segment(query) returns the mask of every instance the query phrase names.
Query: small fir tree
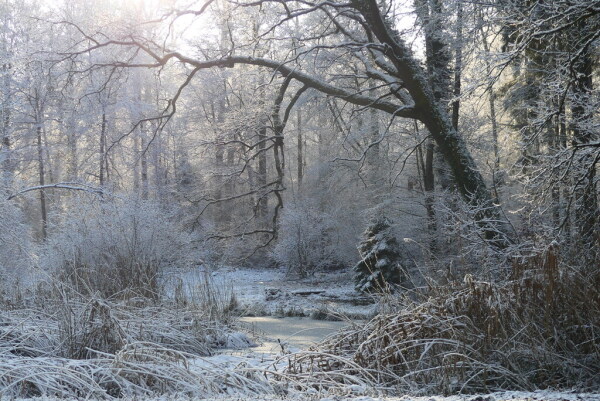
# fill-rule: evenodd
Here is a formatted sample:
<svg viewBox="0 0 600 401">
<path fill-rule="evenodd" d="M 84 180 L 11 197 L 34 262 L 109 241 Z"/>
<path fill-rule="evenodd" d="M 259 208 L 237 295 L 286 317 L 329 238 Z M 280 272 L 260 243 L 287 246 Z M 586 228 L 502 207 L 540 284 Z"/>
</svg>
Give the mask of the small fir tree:
<svg viewBox="0 0 600 401">
<path fill-rule="evenodd" d="M 365 239 L 360 244 L 358 248 L 361 256 L 361 261 L 355 265 L 353 269 L 355 274 L 355 287 L 358 292 L 376 292 L 393 291 L 397 286 L 402 284 L 407 278 L 406 273 L 401 263 L 404 258 L 399 244 L 391 232 L 391 221 L 384 217 L 378 219 L 368 227 L 364 234 Z"/>
</svg>

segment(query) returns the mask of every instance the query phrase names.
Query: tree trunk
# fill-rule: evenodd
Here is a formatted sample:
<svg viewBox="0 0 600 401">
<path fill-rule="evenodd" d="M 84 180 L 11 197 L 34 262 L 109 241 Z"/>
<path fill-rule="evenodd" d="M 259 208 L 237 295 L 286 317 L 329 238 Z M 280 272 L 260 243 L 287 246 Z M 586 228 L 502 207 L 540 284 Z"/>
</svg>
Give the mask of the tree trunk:
<svg viewBox="0 0 600 401">
<path fill-rule="evenodd" d="M 302 123 L 301 112 L 299 108 L 296 112 L 297 126 L 297 172 L 298 190 L 302 185 L 304 168 L 303 167 L 304 160 L 303 155 L 303 142 Z"/>
<path fill-rule="evenodd" d="M 102 115 L 100 136 L 99 159 L 99 185 L 102 187 L 105 183 L 105 171 L 106 145 L 106 113 L 103 111 Z"/>
<path fill-rule="evenodd" d="M 141 172 L 140 176 L 141 180 L 141 188 L 142 192 L 141 195 L 142 199 L 148 199 L 149 194 L 148 171 L 147 144 L 146 133 L 144 127 L 144 123 L 140 123 L 140 143 L 141 147 L 140 164 Z"/>
<path fill-rule="evenodd" d="M 55 182 L 55 176 L 53 166 L 51 162 L 52 159 L 50 150 L 50 146 L 48 146 L 49 140 L 48 142 L 48 137 L 45 125 L 42 123 L 42 140 L 43 144 L 42 148 L 45 154 L 45 158 L 46 162 L 45 167 L 45 172 L 50 182 Z"/>
<path fill-rule="evenodd" d="M 367 162 L 369 169 L 369 181 L 374 184 L 376 189 L 383 187 L 380 185 L 383 180 L 380 169 L 381 162 L 380 141 L 380 131 L 378 110 L 370 107 L 369 114 L 369 125 L 368 130 L 370 145 L 367 156 Z M 376 92 L 374 83 L 371 82 L 369 92 L 371 96 L 376 97 Z"/>
<path fill-rule="evenodd" d="M 67 119 L 67 134 L 66 132 L 68 151 L 68 157 L 67 176 L 70 181 L 76 181 L 78 176 L 78 161 L 77 140 L 77 136 L 75 128 L 75 124 L 74 119 L 71 112 Z"/>
<path fill-rule="evenodd" d="M 0 123 L 2 127 L 2 134 L 1 138 L 2 148 L 0 153 L 0 157 L 2 173 L 2 181 L 0 185 L 10 189 L 14 181 L 14 169 L 12 161 L 11 138 L 12 131 L 11 118 L 12 105 L 11 90 L 11 85 L 12 79 L 9 70 L 11 65 L 7 63 L 2 66 L 4 77 L 4 87 L 5 95 L 2 100 L 2 107 L 0 117 L 1 118 Z"/>
<path fill-rule="evenodd" d="M 454 78 L 454 100 L 452 104 L 452 125 L 455 130 L 458 131 L 459 118 L 460 112 L 460 103 L 459 98 L 461 94 L 461 88 L 463 56 L 462 54 L 463 44 L 463 5 L 462 0 L 457 1 L 457 12 L 456 16 L 457 20 L 455 44 L 455 55 Z"/>
<path fill-rule="evenodd" d="M 572 235 L 571 213 L 569 208 L 565 204 L 561 204 L 561 207 L 565 214 L 563 218 L 564 223 L 562 231 L 564 235 L 565 241 L 568 245 L 571 241 Z M 561 116 L 560 121 L 560 132 L 559 137 L 560 145 L 562 149 L 567 149 L 568 143 L 567 126 L 565 116 L 565 109 L 563 108 L 560 113 Z M 562 191 L 562 203 L 565 203 L 568 198 L 569 200 L 570 192 L 569 188 L 570 186 L 570 177 L 566 177 L 567 182 L 565 182 Z"/>
<path fill-rule="evenodd" d="M 44 157 L 42 135 L 42 125 L 39 120 L 36 125 L 37 152 L 38 156 L 38 165 L 39 185 L 44 187 L 45 183 L 45 172 Z M 43 189 L 39 191 L 40 201 L 41 220 L 42 238 L 45 240 L 47 237 L 47 216 L 46 201 L 45 192 Z"/>
<path fill-rule="evenodd" d="M 259 128 L 258 135 L 258 139 L 259 143 L 258 148 L 259 153 L 258 158 L 257 183 L 260 188 L 266 189 L 267 181 L 267 162 L 266 147 L 267 129 L 265 125 L 264 125 Z M 268 199 L 267 194 L 260 192 L 258 202 L 258 216 L 262 218 L 266 217 L 268 213 Z"/>
<path fill-rule="evenodd" d="M 493 187 L 495 202 L 500 203 L 500 194 L 499 187 L 501 183 L 498 179 L 497 175 L 500 169 L 500 162 L 498 138 L 498 125 L 496 113 L 496 105 L 495 107 L 496 96 L 494 88 L 493 81 L 491 81 L 487 88 L 490 113 L 489 119 L 490 119 L 493 148 L 494 157 L 493 170 Z M 487 36 L 482 27 L 481 29 L 482 42 L 486 57 L 485 61 L 486 65 L 486 71 L 488 76 L 492 76 L 493 68 L 487 56 L 490 52 L 490 49 Z M 479 19 L 479 23 L 483 26 L 483 19 L 480 14 Z"/>
<path fill-rule="evenodd" d="M 139 158 L 139 150 L 140 146 L 139 144 L 140 140 L 139 135 L 134 135 L 133 152 L 133 184 L 134 190 L 136 195 L 139 194 L 140 181 Z"/>
<path fill-rule="evenodd" d="M 561 216 L 562 208 L 560 194 L 561 182 L 555 182 L 551 189 L 552 201 L 552 205 L 553 225 L 557 231 L 561 224 Z M 557 115 L 554 120 L 553 128 L 553 132 L 551 132 L 551 149 L 550 147 L 551 154 L 556 154 L 560 151 L 561 122 L 564 118 L 564 113 L 563 108 L 559 106 L 560 108 Z M 555 107 L 561 99 L 554 99 Z"/>
<path fill-rule="evenodd" d="M 12 167 L 11 152 L 11 139 L 10 134 L 8 128 L 4 126 L 2 136 L 2 150 L 0 154 L 0 159 L 2 162 L 2 186 L 7 188 L 11 187 L 14 179 L 14 175 Z M 10 117 L 5 115 L 5 122 L 6 126 L 10 125 Z"/>
<path fill-rule="evenodd" d="M 437 225 L 434 206 L 435 198 L 433 193 L 434 189 L 434 170 L 433 166 L 434 152 L 434 146 L 433 142 L 429 140 L 427 144 L 425 155 L 425 160 L 423 168 L 423 182 L 425 194 L 425 203 L 428 219 L 428 228 L 431 234 L 435 236 Z"/>
</svg>

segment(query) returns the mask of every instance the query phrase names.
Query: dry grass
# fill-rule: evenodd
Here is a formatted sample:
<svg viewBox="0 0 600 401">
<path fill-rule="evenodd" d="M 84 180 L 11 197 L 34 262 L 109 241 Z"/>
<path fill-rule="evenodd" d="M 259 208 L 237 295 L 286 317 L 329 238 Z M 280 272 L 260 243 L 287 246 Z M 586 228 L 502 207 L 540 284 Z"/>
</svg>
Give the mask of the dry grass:
<svg viewBox="0 0 600 401">
<path fill-rule="evenodd" d="M 168 305 L 164 306 L 143 306 L 139 307 L 114 304 L 96 298 L 85 303 L 67 302 L 60 308 L 58 337 L 63 341 L 64 356 L 77 359 L 90 358 L 97 351 L 109 353 L 115 353 L 129 343 L 143 341 L 147 341 L 179 351 L 205 356 L 210 355 L 212 347 L 216 345 L 217 339 L 225 334 L 225 329 L 218 323 L 208 319 L 203 311 L 195 308 L 179 308 Z"/>
<path fill-rule="evenodd" d="M 290 373 L 332 382 L 350 383 L 362 380 L 377 388 L 417 394 L 489 392 L 499 390 L 530 390 L 550 387 L 598 389 L 600 385 L 598 370 L 600 363 L 600 272 L 586 276 L 566 268 L 560 268 L 556 257 L 551 250 L 542 256 L 515 263 L 512 280 L 501 284 L 479 282 L 467 276 L 465 282 L 437 288 L 433 286 L 417 301 L 398 299 L 391 311 L 379 315 L 362 327 L 352 326 L 329 338 L 313 351 L 297 354 L 290 361 Z"/>
<path fill-rule="evenodd" d="M 290 391 L 324 391 L 342 394 L 355 386 L 372 392 L 427 394 L 438 393 L 465 393 L 569 387 L 591 390 L 600 389 L 600 271 L 580 272 L 561 265 L 553 249 L 542 255 L 514 261 L 511 280 L 496 284 L 478 281 L 468 275 L 463 282 L 437 286 L 431 283 L 426 291 L 406 297 L 390 297 L 386 310 L 364 325 L 355 324 L 328 338 L 318 348 L 290 355 L 285 355 L 267 371 L 243 365 L 225 368 L 202 358 L 226 342 L 227 331 L 220 316 L 227 308 L 228 297 L 202 289 L 202 297 L 195 296 L 166 306 L 148 305 L 147 300 L 130 299 L 117 303 L 99 299 L 73 300 L 64 295 L 56 303 L 46 302 L 44 310 L 24 309 L 0 312 L 0 397 L 39 396 L 110 398 L 127 396 L 144 397 L 167 393 L 206 398 L 220 394 L 244 396 L 281 393 L 284 388 Z M 200 303 L 188 303 L 192 299 L 203 299 Z"/>
<path fill-rule="evenodd" d="M 196 269 L 191 275 L 187 276 L 185 280 L 179 277 L 167 284 L 173 288 L 173 301 L 179 306 L 187 307 L 192 306 L 205 312 L 206 320 L 229 322 L 239 305 L 233 288 L 231 284 L 222 282 L 215 282 L 208 270 L 202 270 Z"/>
<path fill-rule="evenodd" d="M 242 394 L 273 393 L 273 389 L 262 373 L 243 367 L 225 370 L 212 365 L 201 357 L 213 354 L 213 349 L 226 343 L 228 329 L 221 324 L 207 319 L 211 312 L 189 307 L 132 306 L 94 299 L 86 302 L 63 300 L 57 304 L 47 303 L 46 310 L 53 311 L 48 313 L 32 309 L 0 312 L 0 397 L 24 397 L 43 396 L 109 398 L 127 396 L 147 396 L 159 394 L 181 394 L 198 397 L 206 397 L 218 394 Z"/>
<path fill-rule="evenodd" d="M 195 397 L 208 397 L 220 394 L 248 395 L 253 394 L 273 394 L 274 390 L 267 380 L 248 369 L 243 368 L 228 370 L 219 369 L 213 366 L 193 365 L 194 355 L 176 351 L 151 343 L 130 343 L 115 354 L 98 353 L 94 359 L 78 360 L 55 357 L 41 357 L 25 358 L 5 351 L 0 353 L 0 397 L 31 397 L 40 396 L 106 398 L 129 396 L 151 396 L 159 394 L 182 394 Z"/>
</svg>

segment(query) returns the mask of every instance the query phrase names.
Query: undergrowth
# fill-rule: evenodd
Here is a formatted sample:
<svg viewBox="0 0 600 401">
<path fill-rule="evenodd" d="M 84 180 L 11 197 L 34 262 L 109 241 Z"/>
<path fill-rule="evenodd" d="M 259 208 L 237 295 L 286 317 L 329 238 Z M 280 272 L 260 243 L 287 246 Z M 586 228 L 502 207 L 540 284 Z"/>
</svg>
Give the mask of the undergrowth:
<svg viewBox="0 0 600 401">
<path fill-rule="evenodd" d="M 600 273 L 599 269 L 577 270 L 560 261 L 553 247 L 543 254 L 513 261 L 511 278 L 497 283 L 481 281 L 467 274 L 462 281 L 452 281 L 439 285 L 430 279 L 426 288 L 416 289 L 405 295 L 388 294 L 380 313 L 368 322 L 355 322 L 308 351 L 284 355 L 267 370 L 242 364 L 235 367 L 223 367 L 203 358 L 229 343 L 231 314 L 235 307 L 235 298 L 228 287 L 218 287 L 206 273 L 197 286 L 186 288 L 182 281 L 176 283 L 172 299 L 155 300 L 141 297 L 110 298 L 79 293 L 60 283 L 35 306 L 0 309 L 0 398 L 47 396 L 101 398 L 140 397 L 163 395 L 181 395 L 206 398 L 221 394 L 243 396 L 315 391 L 339 394 L 357 387 L 374 394 L 417 394 L 486 393 L 505 390 L 534 390 L 544 388 L 573 388 L 596 391 L 600 388 Z"/>
<path fill-rule="evenodd" d="M 600 272 L 583 273 L 560 264 L 553 248 L 540 256 L 513 262 L 512 279 L 499 283 L 481 282 L 468 275 L 464 281 L 438 286 L 431 282 L 426 290 L 408 297 L 394 297 L 386 310 L 364 325 L 352 325 L 330 337 L 316 348 L 290 357 L 289 372 L 314 383 L 354 383 L 360 379 L 375 387 L 395 393 L 430 394 L 472 393 L 506 390 L 531 390 L 543 388 L 573 388 L 597 390 L 600 386 L 600 294 Z"/>
<path fill-rule="evenodd" d="M 184 394 L 204 397 L 216 394 L 239 394 L 272 393 L 273 389 L 266 379 L 250 369 L 222 369 L 218 367 L 195 362 L 206 356 L 212 355 L 215 349 L 227 345 L 229 336 L 238 336 L 217 320 L 211 320 L 213 312 L 192 306 L 182 307 L 173 304 L 158 306 L 141 303 L 138 307 L 130 302 L 115 303 L 100 299 L 85 300 L 62 299 L 58 301 L 48 301 L 43 310 L 37 308 L 0 311 L 0 397 L 28 397 L 43 396 L 108 398 L 128 396 L 147 396 L 159 394 Z"/>
</svg>

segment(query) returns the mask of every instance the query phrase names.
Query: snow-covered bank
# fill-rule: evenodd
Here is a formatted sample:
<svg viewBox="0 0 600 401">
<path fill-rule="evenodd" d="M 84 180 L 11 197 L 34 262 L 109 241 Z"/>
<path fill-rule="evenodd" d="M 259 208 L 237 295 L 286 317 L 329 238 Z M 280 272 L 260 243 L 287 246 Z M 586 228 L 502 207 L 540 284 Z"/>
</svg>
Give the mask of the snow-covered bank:
<svg viewBox="0 0 600 401">
<path fill-rule="evenodd" d="M 196 288 L 208 275 L 215 287 L 230 291 L 235 295 L 240 312 L 245 316 L 310 316 L 322 319 L 333 319 L 336 315 L 359 319 L 370 318 L 375 312 L 376 306 L 369 297 L 362 296 L 355 291 L 351 272 L 322 272 L 308 278 L 300 279 L 288 278 L 285 269 L 225 268 L 209 271 L 204 266 L 184 272 L 174 271 L 166 275 L 166 281 L 172 286 L 181 279 L 187 293 L 192 295 Z"/>
</svg>

